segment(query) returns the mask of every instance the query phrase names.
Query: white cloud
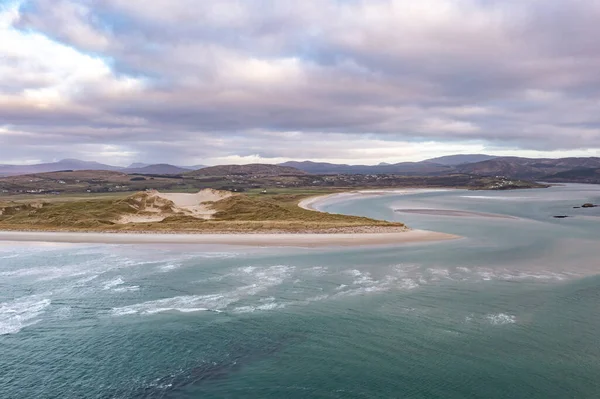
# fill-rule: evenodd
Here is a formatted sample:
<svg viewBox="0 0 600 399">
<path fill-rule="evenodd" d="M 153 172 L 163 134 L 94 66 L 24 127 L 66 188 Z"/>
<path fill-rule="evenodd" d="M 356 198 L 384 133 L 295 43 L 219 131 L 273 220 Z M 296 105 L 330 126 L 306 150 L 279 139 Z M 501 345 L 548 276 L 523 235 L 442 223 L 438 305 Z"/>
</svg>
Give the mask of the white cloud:
<svg viewBox="0 0 600 399">
<path fill-rule="evenodd" d="M 9 85 L 11 89 L 0 93 L 1 98 L 5 101 L 12 100 L 16 103 L 24 103 L 34 107 L 49 107 L 60 106 L 86 96 L 111 95 L 141 90 L 144 84 L 142 80 L 125 76 L 121 77 L 116 75 L 104 59 L 82 53 L 69 46 L 52 40 L 40 33 L 20 30 L 15 27 L 21 17 L 16 4 L 0 12 L 0 56 L 4 61 L 0 66 L 0 86 Z"/>
<path fill-rule="evenodd" d="M 457 152 L 508 151 L 555 151 L 587 153 L 600 146 L 600 74 L 600 47 L 598 43 L 600 8 L 595 1 L 437 0 L 410 1 L 390 0 L 262 0 L 182 1 L 102 0 L 27 0 L 0 11 L 0 119 L 10 132 L 0 132 L 6 142 L 29 159 L 72 156 L 64 151 L 86 144 L 81 156 L 109 158 L 195 163 L 309 158 L 354 163 L 398 162 Z"/>
<path fill-rule="evenodd" d="M 42 30 L 52 31 L 55 36 L 64 39 L 80 48 L 93 51 L 102 51 L 107 49 L 111 44 L 111 38 L 108 33 L 98 29 L 92 24 L 99 20 L 95 18 L 92 10 L 87 3 L 75 2 L 67 0 L 38 0 L 36 6 L 44 10 L 43 14 L 29 14 L 20 22 L 35 26 Z"/>
</svg>

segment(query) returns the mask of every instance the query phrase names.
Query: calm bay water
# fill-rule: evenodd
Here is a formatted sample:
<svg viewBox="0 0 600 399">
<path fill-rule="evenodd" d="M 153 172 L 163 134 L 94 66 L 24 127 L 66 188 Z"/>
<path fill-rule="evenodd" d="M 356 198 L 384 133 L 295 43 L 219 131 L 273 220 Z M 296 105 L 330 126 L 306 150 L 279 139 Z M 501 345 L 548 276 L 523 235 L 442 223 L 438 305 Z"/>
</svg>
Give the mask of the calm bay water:
<svg viewBox="0 0 600 399">
<path fill-rule="evenodd" d="M 600 393 L 600 209 L 572 209 L 586 202 L 600 203 L 600 186 L 569 185 L 550 189 L 503 192 L 437 191 L 342 199 L 320 205 L 322 210 L 404 221 L 412 227 L 460 234 L 464 239 L 436 244 L 373 248 L 286 249 L 184 246 L 76 245 L 3 243 L 0 248 L 0 398 L 598 398 Z M 450 216 L 414 213 L 421 209 L 491 213 L 511 218 Z M 555 219 L 551 216 L 565 214 L 573 218 Z"/>
</svg>

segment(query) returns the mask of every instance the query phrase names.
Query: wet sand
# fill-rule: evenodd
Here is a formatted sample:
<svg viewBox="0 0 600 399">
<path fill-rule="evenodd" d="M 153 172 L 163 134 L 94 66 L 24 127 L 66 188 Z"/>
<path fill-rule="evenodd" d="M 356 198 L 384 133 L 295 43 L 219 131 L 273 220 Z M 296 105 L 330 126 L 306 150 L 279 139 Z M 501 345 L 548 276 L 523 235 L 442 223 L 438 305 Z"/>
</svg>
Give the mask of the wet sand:
<svg viewBox="0 0 600 399">
<path fill-rule="evenodd" d="M 243 233 L 221 234 L 169 234 L 149 233 L 145 234 L 135 233 L 102 233 L 44 232 L 0 231 L 0 241 L 35 242 L 84 243 L 125 244 L 209 244 L 255 246 L 284 247 L 317 247 L 340 246 L 375 245 L 386 245 L 454 240 L 460 237 L 454 235 L 421 230 L 409 230 L 405 231 L 384 233 L 335 233 L 331 234 L 309 233 L 303 233 L 271 234 L 267 233 L 247 234 Z"/>
</svg>

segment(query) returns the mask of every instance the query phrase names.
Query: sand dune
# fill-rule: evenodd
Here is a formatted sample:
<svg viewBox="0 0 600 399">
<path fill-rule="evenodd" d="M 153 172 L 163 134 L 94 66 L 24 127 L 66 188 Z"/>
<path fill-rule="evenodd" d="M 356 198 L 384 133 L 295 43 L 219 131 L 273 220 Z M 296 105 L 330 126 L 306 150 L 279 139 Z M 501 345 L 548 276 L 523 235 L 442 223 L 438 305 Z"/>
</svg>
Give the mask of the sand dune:
<svg viewBox="0 0 600 399">
<path fill-rule="evenodd" d="M 150 244 L 219 244 L 249 246 L 269 246 L 314 247 L 372 245 L 388 245 L 452 240 L 461 238 L 455 235 L 421 230 L 412 230 L 404 228 L 379 226 L 363 227 L 340 228 L 340 231 L 323 233 L 308 231 L 293 233 L 286 232 L 254 233 L 209 233 L 197 232 L 186 234 L 177 233 L 169 234 L 142 231 L 129 233 L 63 232 L 11 231 L 0 231 L 0 241 L 27 241 L 73 243 Z M 162 193 L 155 191 L 141 193 L 135 200 L 134 205 L 139 212 L 121 221 L 121 223 L 131 222 L 157 221 L 174 214 L 185 214 L 204 219 L 210 219 L 215 212 L 210 206 L 210 202 L 215 202 L 236 194 L 215 190 L 207 189 L 194 194 L 176 193 Z M 348 195 L 370 195 L 357 192 L 309 198 L 303 201 L 299 206 L 312 210 L 316 204 L 333 197 Z"/>
<path fill-rule="evenodd" d="M 212 209 L 208 203 L 218 201 L 232 196 L 233 194 L 230 192 L 211 189 L 206 189 L 196 193 L 161 193 L 157 191 L 152 194 L 156 196 L 173 202 L 177 208 L 192 216 L 203 219 L 210 219 L 216 211 Z"/>
<path fill-rule="evenodd" d="M 181 214 L 191 216 L 200 219 L 211 219 L 216 212 L 209 204 L 230 197 L 235 194 L 230 192 L 211 189 L 206 189 L 195 193 L 162 193 L 155 190 L 142 193 L 140 198 L 140 212 L 136 214 L 124 215 L 116 222 L 121 224 L 138 223 L 159 222 L 174 214 Z"/>
</svg>

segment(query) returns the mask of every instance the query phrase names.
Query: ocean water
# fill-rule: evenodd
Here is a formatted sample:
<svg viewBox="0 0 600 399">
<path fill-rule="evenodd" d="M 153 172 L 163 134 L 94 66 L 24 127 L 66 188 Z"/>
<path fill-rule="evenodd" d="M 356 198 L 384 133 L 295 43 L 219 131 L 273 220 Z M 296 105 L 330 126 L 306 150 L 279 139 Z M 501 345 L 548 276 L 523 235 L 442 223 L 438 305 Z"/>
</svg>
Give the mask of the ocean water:
<svg viewBox="0 0 600 399">
<path fill-rule="evenodd" d="M 405 221 L 409 226 L 457 234 L 465 238 L 450 242 L 365 248 L 251 248 L 220 246 L 80 245 L 32 243 L 0 243 L 0 398 L 468 398 L 599 398 L 600 390 L 600 209 L 572 209 L 586 202 L 600 203 L 600 186 L 568 185 L 549 189 L 504 192 L 428 191 L 342 198 L 320 204 L 322 210 Z M 571 215 L 566 219 L 553 219 L 553 215 Z M 446 215 L 439 210 L 461 211 Z"/>
</svg>

